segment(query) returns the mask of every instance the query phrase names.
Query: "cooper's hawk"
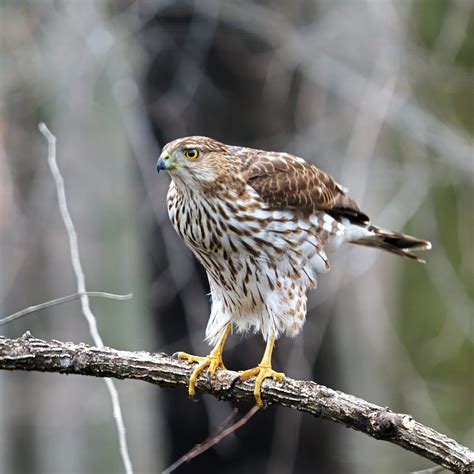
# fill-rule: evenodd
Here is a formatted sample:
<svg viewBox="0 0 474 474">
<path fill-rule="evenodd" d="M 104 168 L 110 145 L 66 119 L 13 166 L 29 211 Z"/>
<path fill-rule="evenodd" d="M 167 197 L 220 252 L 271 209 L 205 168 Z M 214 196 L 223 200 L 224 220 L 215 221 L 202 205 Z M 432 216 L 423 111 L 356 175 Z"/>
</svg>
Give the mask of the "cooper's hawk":
<svg viewBox="0 0 474 474">
<path fill-rule="evenodd" d="M 306 315 L 307 290 L 316 287 L 318 275 L 327 272 L 330 266 L 327 254 L 346 242 L 379 248 L 401 256 L 422 261 L 410 251 L 430 249 L 430 242 L 410 236 L 382 229 L 371 224 L 368 217 L 347 194 L 347 190 L 327 174 L 298 157 L 288 154 L 227 145 L 207 137 L 193 136 L 176 140 L 166 145 L 157 163 L 157 170 L 168 170 L 172 179 L 167 198 L 169 216 L 177 232 L 206 269 L 211 289 L 212 307 L 205 339 L 215 346 L 208 356 L 201 357 L 179 352 L 178 357 L 197 363 L 189 382 L 189 395 L 194 395 L 197 376 L 207 367 L 212 378 L 218 367 L 223 367 L 222 352 L 226 339 L 232 330 L 261 332 L 267 343 L 265 353 L 259 365 L 240 374 L 241 380 L 256 376 L 254 393 L 257 404 L 262 405 L 260 390 L 263 379 L 283 380 L 284 374 L 271 370 L 271 357 L 275 340 L 283 334 L 294 337 L 301 331 Z"/>
</svg>

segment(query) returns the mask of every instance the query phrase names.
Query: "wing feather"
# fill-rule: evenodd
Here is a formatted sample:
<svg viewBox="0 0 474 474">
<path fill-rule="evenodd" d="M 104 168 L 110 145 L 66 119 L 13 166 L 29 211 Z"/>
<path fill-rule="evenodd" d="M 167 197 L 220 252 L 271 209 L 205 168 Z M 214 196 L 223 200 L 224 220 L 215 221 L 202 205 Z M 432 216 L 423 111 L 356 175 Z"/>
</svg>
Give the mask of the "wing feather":
<svg viewBox="0 0 474 474">
<path fill-rule="evenodd" d="M 332 177 L 315 166 L 293 155 L 281 153 L 258 151 L 247 149 L 247 158 L 244 162 L 246 181 L 268 205 L 277 209 L 296 209 L 306 213 L 324 210 L 336 218 L 346 217 L 354 223 L 365 224 L 369 222 L 368 216 L 361 212 L 355 201 L 346 195 L 347 190 L 335 181 Z"/>
</svg>

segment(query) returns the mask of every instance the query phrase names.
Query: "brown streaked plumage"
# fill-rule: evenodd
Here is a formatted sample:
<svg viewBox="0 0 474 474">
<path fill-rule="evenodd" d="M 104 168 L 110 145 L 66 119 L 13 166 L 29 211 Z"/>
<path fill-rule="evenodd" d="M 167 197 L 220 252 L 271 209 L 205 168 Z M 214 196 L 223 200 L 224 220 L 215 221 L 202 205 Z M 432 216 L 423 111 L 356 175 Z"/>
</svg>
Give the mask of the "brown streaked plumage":
<svg viewBox="0 0 474 474">
<path fill-rule="evenodd" d="M 267 203 L 277 208 L 295 209 L 310 213 L 323 210 L 327 212 L 342 213 L 346 212 L 357 218 L 360 223 L 368 223 L 368 217 L 360 211 L 356 203 L 346 195 L 345 189 L 330 176 L 313 165 L 293 156 L 284 154 L 265 154 L 259 157 L 260 151 L 254 158 L 248 162 L 247 181 Z"/>
<path fill-rule="evenodd" d="M 211 287 L 212 307 L 206 334 L 207 340 L 216 344 L 209 356 L 201 358 L 180 352 L 180 356 L 198 364 L 191 376 L 189 390 L 193 395 L 195 381 L 200 372 L 208 367 L 212 377 L 217 368 L 222 366 L 222 348 L 231 330 L 261 332 L 268 345 L 261 363 L 256 368 L 242 373 L 241 378 L 256 376 L 255 393 L 257 403 L 261 404 L 260 387 L 263 380 L 269 377 L 279 380 L 284 376 L 271 370 L 271 356 L 274 342 L 282 333 L 293 337 L 300 332 L 306 317 L 307 290 L 316 287 L 318 275 L 330 269 L 327 254 L 346 242 L 379 248 L 401 256 L 420 261 L 411 251 L 430 249 L 430 243 L 410 236 L 382 229 L 370 224 L 369 218 L 347 194 L 347 190 L 327 174 L 298 157 L 287 154 L 226 145 L 210 138 L 195 136 L 176 140 L 166 145 L 157 164 L 158 169 L 168 169 L 172 178 L 168 194 L 168 211 L 175 229 L 206 269 Z"/>
</svg>

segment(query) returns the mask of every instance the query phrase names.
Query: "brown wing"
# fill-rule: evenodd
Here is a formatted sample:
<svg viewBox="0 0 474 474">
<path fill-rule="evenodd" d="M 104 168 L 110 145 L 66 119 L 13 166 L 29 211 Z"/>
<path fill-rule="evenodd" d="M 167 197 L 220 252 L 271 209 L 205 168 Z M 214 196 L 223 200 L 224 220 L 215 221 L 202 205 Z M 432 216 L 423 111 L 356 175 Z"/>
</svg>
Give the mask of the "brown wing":
<svg viewBox="0 0 474 474">
<path fill-rule="evenodd" d="M 365 224 L 369 222 L 368 216 L 361 212 L 356 203 L 346 195 L 345 189 L 330 176 L 315 166 L 295 156 L 283 153 L 259 152 L 250 153 L 246 162 L 247 182 L 270 206 L 281 209 L 285 208 L 296 209 L 310 213 L 321 209 L 336 217 L 348 217 L 353 223 Z"/>
</svg>

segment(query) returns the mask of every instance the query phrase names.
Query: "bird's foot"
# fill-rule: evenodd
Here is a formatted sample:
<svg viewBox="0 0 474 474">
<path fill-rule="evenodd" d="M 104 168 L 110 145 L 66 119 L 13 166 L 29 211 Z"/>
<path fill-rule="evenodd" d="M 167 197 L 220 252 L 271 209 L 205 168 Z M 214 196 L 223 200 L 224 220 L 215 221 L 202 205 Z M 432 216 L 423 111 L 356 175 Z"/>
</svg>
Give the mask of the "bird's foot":
<svg viewBox="0 0 474 474">
<path fill-rule="evenodd" d="M 188 391 L 189 396 L 192 397 L 195 395 L 195 386 L 199 375 L 208 367 L 208 379 L 210 384 L 214 376 L 217 369 L 220 368 L 225 369 L 221 355 L 215 355 L 211 353 L 207 356 L 197 356 L 182 352 L 178 352 L 176 355 L 178 359 L 182 359 L 186 360 L 190 363 L 196 363 L 198 364 L 193 371 L 189 380 Z"/>
<path fill-rule="evenodd" d="M 257 367 L 250 369 L 241 372 L 239 377 L 242 381 L 250 378 L 256 376 L 254 388 L 254 395 L 257 405 L 261 407 L 264 405 L 261 396 L 261 388 L 263 381 L 267 378 L 271 378 L 276 381 L 284 381 L 285 377 L 284 373 L 277 372 L 272 369 L 271 365 L 263 364 L 259 364 Z"/>
</svg>

